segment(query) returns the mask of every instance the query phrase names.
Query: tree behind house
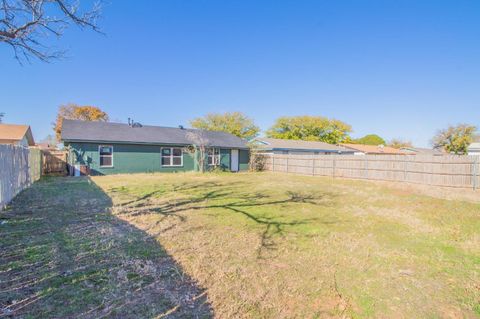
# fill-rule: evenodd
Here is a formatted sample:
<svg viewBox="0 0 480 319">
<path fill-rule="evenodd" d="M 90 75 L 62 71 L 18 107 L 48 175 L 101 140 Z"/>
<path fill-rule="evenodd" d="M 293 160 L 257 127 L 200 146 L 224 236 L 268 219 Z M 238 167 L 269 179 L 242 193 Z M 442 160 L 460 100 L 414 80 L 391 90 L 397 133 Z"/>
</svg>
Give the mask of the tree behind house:
<svg viewBox="0 0 480 319">
<path fill-rule="evenodd" d="M 348 141 L 349 139 L 349 134 L 352 130 L 351 126 L 339 120 L 318 116 L 295 116 L 291 117 L 279 117 L 274 124 L 266 133 L 267 137 L 282 139 L 304 140 L 315 141 L 320 141 L 332 144 L 336 144 Z"/>
<path fill-rule="evenodd" d="M 406 147 L 413 147 L 412 142 L 398 138 L 393 138 L 388 144 L 390 147 L 398 149 Z"/>
<path fill-rule="evenodd" d="M 94 106 L 81 106 L 74 104 L 68 104 L 60 106 L 58 112 L 56 120 L 53 124 L 53 128 L 55 132 L 57 140 L 61 140 L 61 135 L 62 125 L 63 119 L 77 120 L 90 121 L 108 121 L 109 117 L 107 113 L 103 111 L 99 108 Z"/>
<path fill-rule="evenodd" d="M 213 131 L 220 131 L 229 133 L 244 139 L 250 140 L 257 136 L 260 130 L 258 126 L 256 126 L 253 120 L 241 112 L 228 112 L 224 113 L 210 113 L 205 116 L 194 119 L 190 122 L 191 126 L 194 128 Z"/>
<path fill-rule="evenodd" d="M 449 153 L 460 154 L 466 154 L 468 147 L 473 141 L 475 137 L 475 133 L 477 129 L 476 126 L 467 124 L 459 124 L 455 126 L 450 126 L 445 129 L 439 130 L 432 140 L 433 148 L 441 148 Z"/>
<path fill-rule="evenodd" d="M 375 134 L 368 134 L 361 138 L 355 139 L 352 140 L 352 142 L 356 144 L 373 145 L 377 146 L 380 145 L 386 145 L 386 141 L 382 138 L 379 136 Z"/>
</svg>

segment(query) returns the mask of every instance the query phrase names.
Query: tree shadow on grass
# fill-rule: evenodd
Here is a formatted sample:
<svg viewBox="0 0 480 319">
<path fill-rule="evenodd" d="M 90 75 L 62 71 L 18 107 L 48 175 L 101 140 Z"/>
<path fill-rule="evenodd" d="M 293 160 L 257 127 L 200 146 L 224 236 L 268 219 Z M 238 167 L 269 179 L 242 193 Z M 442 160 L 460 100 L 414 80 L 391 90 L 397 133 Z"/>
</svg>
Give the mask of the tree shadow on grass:
<svg viewBox="0 0 480 319">
<path fill-rule="evenodd" d="M 127 318 L 206 318 L 213 317 L 213 311 L 207 300 L 207 295 L 182 269 L 156 240 L 146 233 L 111 215 L 112 202 L 109 196 L 87 178 L 48 178 L 35 183 L 32 187 L 19 194 L 8 209 L 0 213 L 0 309 L 0 317 L 59 318 L 102 318 L 106 317 Z"/>
<path fill-rule="evenodd" d="M 269 206 L 281 206 L 289 204 L 307 204 L 326 207 L 336 195 L 329 193 L 317 194 L 287 191 L 281 199 L 265 193 L 258 192 L 238 194 L 237 190 L 239 185 L 231 186 L 219 183 L 198 183 L 189 187 L 183 184 L 177 190 L 189 195 L 178 200 L 159 201 L 150 201 L 151 196 L 142 196 L 140 200 L 129 201 L 121 205 L 116 212 L 133 217 L 152 214 L 157 214 L 163 217 L 157 221 L 156 226 L 167 218 L 174 217 L 179 222 L 185 222 L 189 214 L 181 214 L 190 211 L 214 209 L 223 209 L 236 214 L 240 214 L 261 227 L 260 236 L 260 243 L 257 250 L 257 259 L 264 259 L 267 252 L 271 253 L 277 249 L 276 237 L 283 238 L 287 228 L 315 222 L 325 224 L 333 224 L 341 222 L 340 220 L 321 220 L 321 216 L 314 218 L 301 218 L 285 221 L 280 214 L 273 216 L 257 209 Z M 199 194 L 190 195 L 192 190 L 205 190 Z M 162 233 L 176 227 L 172 224 L 166 229 L 162 229 Z M 255 208 L 255 213 L 248 211 Z"/>
</svg>

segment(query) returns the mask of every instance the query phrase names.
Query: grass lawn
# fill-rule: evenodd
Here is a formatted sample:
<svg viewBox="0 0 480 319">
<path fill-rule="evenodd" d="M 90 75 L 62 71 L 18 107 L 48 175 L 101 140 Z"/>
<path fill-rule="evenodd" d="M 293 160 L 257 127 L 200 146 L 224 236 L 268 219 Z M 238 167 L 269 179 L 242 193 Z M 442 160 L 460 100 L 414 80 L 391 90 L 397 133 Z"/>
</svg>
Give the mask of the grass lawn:
<svg viewBox="0 0 480 319">
<path fill-rule="evenodd" d="M 20 195 L 6 212 L 0 213 L 0 220 L 7 221 L 0 226 L 0 306 L 5 314 L 16 312 L 25 317 L 65 316 L 116 317 L 199 317 L 240 318 L 342 317 L 365 318 L 480 318 L 480 204 L 468 201 L 440 199 L 418 194 L 414 190 L 396 188 L 369 182 L 266 173 L 254 174 L 187 174 L 149 174 L 94 177 L 90 180 L 65 178 L 45 179 Z"/>
</svg>

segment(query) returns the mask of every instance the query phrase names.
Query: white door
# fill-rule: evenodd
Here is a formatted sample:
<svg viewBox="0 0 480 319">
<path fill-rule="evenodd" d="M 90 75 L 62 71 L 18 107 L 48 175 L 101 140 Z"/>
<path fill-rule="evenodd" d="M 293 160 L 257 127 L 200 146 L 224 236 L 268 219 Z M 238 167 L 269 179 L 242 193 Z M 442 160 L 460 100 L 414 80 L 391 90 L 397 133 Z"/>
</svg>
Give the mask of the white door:
<svg viewBox="0 0 480 319">
<path fill-rule="evenodd" d="M 237 149 L 232 149 L 231 152 L 231 171 L 235 172 L 239 171 L 239 150 Z"/>
</svg>

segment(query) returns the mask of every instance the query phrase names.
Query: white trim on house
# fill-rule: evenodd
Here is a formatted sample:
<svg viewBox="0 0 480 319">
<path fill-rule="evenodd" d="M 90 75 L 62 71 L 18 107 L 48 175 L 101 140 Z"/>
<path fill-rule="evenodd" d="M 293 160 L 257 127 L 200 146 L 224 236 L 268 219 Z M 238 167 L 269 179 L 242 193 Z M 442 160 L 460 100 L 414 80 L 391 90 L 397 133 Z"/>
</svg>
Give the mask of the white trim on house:
<svg viewBox="0 0 480 319">
<path fill-rule="evenodd" d="M 220 156 L 221 158 L 220 148 L 209 148 L 207 151 L 207 165 L 210 166 L 219 166 L 220 164 Z M 210 158 L 213 158 L 212 163 L 210 163 Z M 213 149 L 213 154 L 211 154 L 211 152 Z"/>
<path fill-rule="evenodd" d="M 161 147 L 160 150 L 160 154 L 161 166 L 164 167 L 183 167 L 184 163 L 183 162 L 183 148 L 181 147 Z M 171 159 L 170 160 L 170 164 L 166 165 L 163 164 L 163 157 Z M 179 157 L 178 155 L 174 156 L 174 149 L 179 149 L 181 150 L 181 154 Z M 165 149 L 169 149 L 170 150 L 170 154 L 168 156 L 164 156 L 163 154 L 163 150 Z M 173 164 L 174 160 L 174 158 L 180 158 L 181 162 L 178 166 L 178 163 L 177 165 Z"/>
<path fill-rule="evenodd" d="M 99 167 L 102 168 L 113 168 L 114 166 L 114 161 L 113 157 L 114 151 L 113 145 L 100 145 L 98 146 L 99 160 Z M 107 147 L 111 148 L 111 154 L 109 155 L 102 155 L 101 152 L 101 148 L 103 147 Z M 110 157 L 111 159 L 111 165 L 102 165 L 101 162 L 102 164 L 101 158 L 103 157 Z"/>
<path fill-rule="evenodd" d="M 238 172 L 239 170 L 239 153 L 240 153 L 238 149 L 231 149 L 231 157 L 230 166 L 231 164 L 230 170 L 233 172 Z"/>
<path fill-rule="evenodd" d="M 468 155 L 473 155 L 480 156 L 480 143 L 473 143 L 467 148 Z"/>
</svg>

